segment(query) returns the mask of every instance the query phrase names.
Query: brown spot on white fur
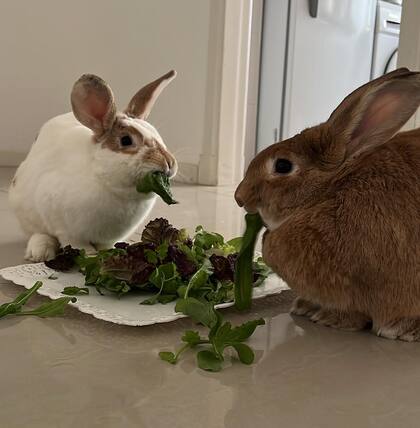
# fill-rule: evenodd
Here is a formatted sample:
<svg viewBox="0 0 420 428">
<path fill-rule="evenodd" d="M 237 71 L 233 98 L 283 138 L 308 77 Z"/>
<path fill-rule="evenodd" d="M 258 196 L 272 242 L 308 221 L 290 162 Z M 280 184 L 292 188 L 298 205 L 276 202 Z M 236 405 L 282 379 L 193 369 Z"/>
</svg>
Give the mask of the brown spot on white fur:
<svg viewBox="0 0 420 428">
<path fill-rule="evenodd" d="M 126 110 L 125 111 L 129 116 L 143 119 L 147 119 L 148 116 L 156 100 L 165 87 L 177 76 L 175 70 L 172 70 L 167 73 L 139 90 L 134 96 L 131 100 Z"/>
<path fill-rule="evenodd" d="M 114 122 L 112 127 L 102 138 L 97 140 L 103 147 L 116 152 L 131 155 L 135 155 L 145 146 L 150 144 L 137 127 L 132 126 L 125 124 L 126 115 L 119 114 Z M 130 136 L 133 142 L 132 146 L 123 147 L 120 142 L 122 137 L 127 135 Z"/>
</svg>

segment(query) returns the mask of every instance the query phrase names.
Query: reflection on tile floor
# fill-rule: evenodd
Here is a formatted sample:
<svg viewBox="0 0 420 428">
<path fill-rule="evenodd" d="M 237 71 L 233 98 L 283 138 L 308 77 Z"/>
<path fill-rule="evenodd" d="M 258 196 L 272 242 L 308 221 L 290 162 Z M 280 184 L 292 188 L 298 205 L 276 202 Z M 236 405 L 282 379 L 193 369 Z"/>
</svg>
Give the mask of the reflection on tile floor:
<svg viewBox="0 0 420 428">
<path fill-rule="evenodd" d="M 287 312 L 293 297 L 293 292 L 286 292 L 279 296 L 265 299 L 255 304 L 250 314 L 238 314 L 233 309 L 225 310 L 226 317 L 234 323 L 253 317 L 263 316 L 268 324 L 257 330 L 250 343 L 257 351 L 257 362 L 249 367 L 228 360 L 225 372 L 212 374 L 198 370 L 191 353 L 177 366 L 166 365 L 157 358 L 158 351 L 178 345 L 181 331 L 198 327 L 186 319 L 164 325 L 137 328 L 120 326 L 96 320 L 73 309 L 63 318 L 51 319 L 7 318 L 0 320 L 0 341 L 2 345 L 0 371 L 2 394 L 0 410 L 1 427 L 133 427 L 274 428 L 418 427 L 420 415 L 418 392 L 420 388 L 420 345 L 386 340 L 367 333 L 348 333 L 318 326 L 301 318 L 292 318 Z M 169 207 L 159 202 L 150 217 L 165 216 L 176 226 L 187 226 L 191 231 L 198 224 L 229 237 L 240 235 L 243 226 L 242 213 L 232 199 L 233 189 L 192 186 L 176 186 L 174 192 L 181 204 Z M 22 263 L 24 238 L 8 206 L 6 193 L 0 190 L 0 267 Z M 0 279 L 0 303 L 15 297 L 21 288 Z M 0 168 L 0 189 L 5 190 L 13 171 Z M 38 302 L 45 299 L 36 296 Z"/>
</svg>

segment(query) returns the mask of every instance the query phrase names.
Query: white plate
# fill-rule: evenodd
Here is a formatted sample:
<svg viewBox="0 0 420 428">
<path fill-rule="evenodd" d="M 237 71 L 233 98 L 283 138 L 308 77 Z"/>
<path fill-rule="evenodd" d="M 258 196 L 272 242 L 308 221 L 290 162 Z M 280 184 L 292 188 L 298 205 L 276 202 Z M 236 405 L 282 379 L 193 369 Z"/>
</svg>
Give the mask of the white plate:
<svg viewBox="0 0 420 428">
<path fill-rule="evenodd" d="M 175 312 L 175 303 L 148 305 L 138 305 L 141 301 L 152 295 L 144 294 L 130 294 L 119 299 L 114 295 L 100 296 L 93 287 L 89 287 L 90 295 L 77 296 L 77 302 L 71 304 L 82 312 L 90 314 L 96 318 L 118 324 L 134 326 L 141 326 L 169 322 L 186 316 Z M 48 268 L 42 263 L 21 265 L 0 270 L 0 276 L 28 289 L 33 286 L 36 281 L 43 281 L 43 286 L 38 290 L 39 294 L 55 299 L 63 296 L 61 292 L 65 286 L 84 286 L 84 276 L 78 272 L 61 273 Z M 287 284 L 276 275 L 272 274 L 260 286 L 255 288 L 253 294 L 254 299 L 280 293 L 288 288 Z M 215 306 L 221 308 L 232 306 L 234 303 L 225 303 Z M 52 275 L 58 279 L 48 279 Z"/>
</svg>

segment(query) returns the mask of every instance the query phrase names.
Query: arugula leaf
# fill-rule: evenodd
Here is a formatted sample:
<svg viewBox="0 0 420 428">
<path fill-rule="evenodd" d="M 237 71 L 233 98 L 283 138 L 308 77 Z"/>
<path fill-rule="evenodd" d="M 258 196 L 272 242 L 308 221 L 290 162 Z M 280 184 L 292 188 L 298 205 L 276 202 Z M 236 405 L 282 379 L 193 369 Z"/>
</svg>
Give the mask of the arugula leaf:
<svg viewBox="0 0 420 428">
<path fill-rule="evenodd" d="M 9 315 L 15 315 L 19 316 L 30 315 L 34 315 L 42 317 L 62 315 L 64 313 L 64 309 L 70 301 L 75 302 L 77 298 L 71 297 L 63 297 L 43 304 L 37 308 L 27 311 L 22 311 L 22 308 L 39 288 L 42 286 L 42 282 L 39 281 L 34 284 L 34 286 L 17 296 L 12 302 L 3 304 L 0 307 L 0 318 Z"/>
<path fill-rule="evenodd" d="M 227 245 L 233 248 L 232 254 L 233 253 L 238 253 L 241 249 L 243 237 L 236 237 L 226 242 L 226 246 Z"/>
<path fill-rule="evenodd" d="M 257 327 L 261 325 L 265 325 L 265 320 L 261 318 L 254 320 L 248 321 L 239 326 L 233 328 L 230 333 L 228 337 L 231 342 L 242 342 L 248 339 L 254 332 Z"/>
<path fill-rule="evenodd" d="M 171 302 L 177 299 L 178 297 L 177 295 L 173 294 L 161 294 L 157 299 L 158 302 L 162 304 L 166 304 Z"/>
<path fill-rule="evenodd" d="M 82 295 L 89 295 L 89 289 L 86 287 L 80 288 L 82 287 L 72 286 L 67 286 L 69 287 L 64 287 L 62 294 L 69 295 L 67 296 Z"/>
<path fill-rule="evenodd" d="M 254 353 L 250 347 L 242 343 L 250 337 L 255 330 L 257 326 L 265 324 L 264 319 L 259 319 L 246 322 L 233 328 L 230 322 L 223 322 L 223 317 L 221 313 L 215 309 L 213 304 L 205 302 L 190 297 L 178 301 L 175 310 L 189 316 L 195 321 L 200 323 L 209 328 L 208 338 L 201 337 L 198 331 L 187 330 L 182 337 L 181 340 L 185 343 L 175 354 L 171 352 L 162 352 L 159 354 L 160 358 L 172 364 L 176 364 L 179 358 L 180 354 L 189 348 L 194 348 L 201 345 L 206 345 L 208 349 L 200 350 L 197 354 L 197 363 L 200 368 L 204 370 L 217 372 L 221 370 L 224 359 L 224 351 L 226 347 L 233 347 L 236 351 L 241 362 L 245 364 L 251 364 L 254 360 Z"/>
<path fill-rule="evenodd" d="M 159 260 L 158 256 L 155 251 L 149 249 L 145 249 L 144 252 L 145 257 L 148 263 L 154 264 L 154 265 L 158 264 Z"/>
<path fill-rule="evenodd" d="M 229 346 L 233 346 L 246 340 L 252 335 L 258 325 L 264 325 L 265 321 L 262 319 L 255 320 L 249 321 L 239 326 L 232 328 L 231 323 L 229 322 L 224 323 L 215 333 L 211 340 L 212 343 L 216 352 L 219 356 L 223 355 L 224 349 Z"/>
<path fill-rule="evenodd" d="M 167 303 L 173 300 L 177 297 L 176 293 L 179 286 L 179 282 L 180 278 L 176 268 L 176 265 L 172 262 L 157 267 L 148 280 L 159 289 L 158 293 L 152 297 L 144 300 L 139 304 L 148 305 L 152 305 L 158 302 L 163 303 Z M 163 291 L 166 295 L 161 295 Z"/>
<path fill-rule="evenodd" d="M 174 353 L 173 352 L 161 351 L 160 353 L 159 351 L 159 356 L 162 360 L 167 362 L 171 364 L 176 364 L 177 360 Z"/>
<path fill-rule="evenodd" d="M 203 340 L 200 336 L 198 331 L 187 330 L 184 334 L 181 339 L 182 341 L 187 343 L 192 347 L 196 346 L 196 345 L 204 343 L 208 343 L 208 340 Z"/>
<path fill-rule="evenodd" d="M 197 353 L 197 362 L 199 367 L 204 370 L 209 371 L 216 372 L 221 371 L 222 367 L 222 360 L 218 358 L 218 357 L 213 351 L 205 350 L 204 350 Z"/>
<path fill-rule="evenodd" d="M 211 264 L 209 260 L 205 260 L 203 264 L 199 270 L 192 276 L 188 283 L 187 287 L 185 291 L 184 298 L 187 298 L 190 290 L 203 287 L 207 282 L 209 278 L 209 276 L 213 271 Z"/>
<path fill-rule="evenodd" d="M 207 250 L 213 247 L 219 247 L 224 244 L 224 240 L 223 236 L 217 233 L 204 230 L 202 226 L 197 226 L 195 231 L 196 233 L 194 239 L 194 246 Z"/>
<path fill-rule="evenodd" d="M 15 314 L 21 311 L 22 307 L 36 292 L 43 284 L 38 280 L 34 285 L 34 286 L 20 294 L 15 298 L 12 302 L 3 304 L 0 307 L 0 318 L 11 314 Z"/>
<path fill-rule="evenodd" d="M 165 203 L 169 205 L 179 203 L 173 199 L 172 193 L 170 188 L 169 177 L 165 174 L 158 171 L 154 171 L 146 174 L 137 184 L 136 188 L 138 192 L 143 193 L 148 193 L 153 192 L 160 196 Z"/>
<path fill-rule="evenodd" d="M 182 285 L 177 289 L 177 293 L 178 297 L 182 298 L 183 299 L 185 298 L 185 294 L 187 289 L 187 286 L 186 285 Z"/>
<path fill-rule="evenodd" d="M 102 274 L 104 275 L 99 275 L 94 284 L 98 292 L 102 294 L 100 290 L 102 288 L 108 291 L 115 293 L 120 297 L 125 294 L 129 292 L 131 288 L 127 283 L 116 278 L 109 274 Z"/>
<path fill-rule="evenodd" d="M 163 262 L 166 258 L 168 254 L 168 250 L 169 246 L 167 242 L 163 242 L 163 243 L 159 245 L 156 249 L 156 253 L 161 262 Z"/>
<path fill-rule="evenodd" d="M 142 305 L 155 305 L 158 301 L 159 294 L 156 295 L 151 297 L 143 300 L 139 303 Z"/>
<path fill-rule="evenodd" d="M 16 313 L 17 316 L 32 315 L 37 316 L 42 318 L 49 317 L 60 316 L 64 315 L 64 311 L 70 301 L 74 303 L 78 300 L 73 297 L 61 297 L 57 299 L 50 302 L 45 303 L 40 306 L 39 307 L 29 311 L 24 311 Z"/>
<path fill-rule="evenodd" d="M 247 345 L 242 343 L 239 343 L 232 345 L 236 351 L 240 360 L 243 364 L 245 364 L 249 365 L 253 363 L 255 356 L 253 350 Z"/>
<path fill-rule="evenodd" d="M 253 257 L 256 240 L 259 232 L 263 226 L 262 220 L 259 214 L 248 214 L 245 215 L 246 225 L 246 229 L 243 238 L 240 252 L 236 263 L 235 276 L 235 307 L 239 310 L 248 310 L 251 306 L 253 279 Z"/>
<path fill-rule="evenodd" d="M 218 319 L 216 312 L 212 304 L 203 302 L 191 297 L 186 298 L 178 300 L 175 309 L 176 312 L 181 312 L 186 315 L 190 317 L 195 321 L 202 324 L 210 329 L 217 325 Z"/>
<path fill-rule="evenodd" d="M 180 355 L 191 347 L 189 343 L 185 343 L 182 347 L 177 350 L 176 353 L 165 351 L 163 351 L 159 353 L 159 357 L 163 360 L 168 362 L 172 364 L 176 364 L 178 360 Z"/>
</svg>

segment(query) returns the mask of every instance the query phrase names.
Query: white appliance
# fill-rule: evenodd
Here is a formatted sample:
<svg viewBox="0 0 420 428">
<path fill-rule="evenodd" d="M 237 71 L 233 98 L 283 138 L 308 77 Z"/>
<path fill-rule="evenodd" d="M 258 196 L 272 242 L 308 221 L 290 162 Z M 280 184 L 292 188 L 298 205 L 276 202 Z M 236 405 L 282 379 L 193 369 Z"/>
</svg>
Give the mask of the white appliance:
<svg viewBox="0 0 420 428">
<path fill-rule="evenodd" d="M 402 6 L 383 1 L 378 1 L 377 8 L 373 54 L 372 69 L 371 78 L 373 79 L 397 68 L 398 49 Z"/>
<path fill-rule="evenodd" d="M 275 142 L 292 136 L 305 128 L 325 121 L 341 100 L 354 89 L 370 80 L 375 19 L 376 0 L 265 0 L 264 5 L 263 39 L 262 43 L 259 106 L 257 133 L 257 151 L 261 150 Z"/>
</svg>

